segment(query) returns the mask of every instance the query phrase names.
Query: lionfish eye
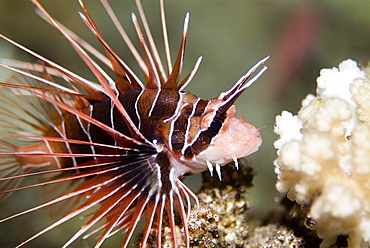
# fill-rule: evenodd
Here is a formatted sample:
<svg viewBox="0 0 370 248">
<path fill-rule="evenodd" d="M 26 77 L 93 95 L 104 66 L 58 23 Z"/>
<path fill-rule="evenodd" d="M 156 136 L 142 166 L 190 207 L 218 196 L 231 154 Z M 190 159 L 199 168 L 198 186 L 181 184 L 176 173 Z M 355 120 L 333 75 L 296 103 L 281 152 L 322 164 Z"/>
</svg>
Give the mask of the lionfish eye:
<svg viewBox="0 0 370 248">
<path fill-rule="evenodd" d="M 217 132 L 221 129 L 222 125 L 222 122 L 221 121 L 216 119 L 217 120 L 214 120 L 211 122 L 210 127 L 213 131 Z"/>
</svg>

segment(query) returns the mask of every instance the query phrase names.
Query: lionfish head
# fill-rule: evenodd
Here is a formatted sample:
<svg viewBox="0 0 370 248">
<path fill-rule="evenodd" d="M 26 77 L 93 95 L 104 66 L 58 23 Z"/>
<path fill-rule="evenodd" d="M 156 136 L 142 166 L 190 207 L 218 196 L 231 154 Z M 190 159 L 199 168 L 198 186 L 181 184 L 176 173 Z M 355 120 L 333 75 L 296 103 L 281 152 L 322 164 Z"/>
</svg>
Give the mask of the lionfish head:
<svg viewBox="0 0 370 248">
<path fill-rule="evenodd" d="M 210 100 L 205 108 L 202 115 L 196 120 L 192 120 L 189 133 L 193 141 L 191 146 L 185 150 L 185 156 L 192 157 L 190 162 L 205 166 L 201 168 L 198 167 L 193 170 L 200 170 L 208 168 L 212 174 L 214 165 L 220 178 L 220 166 L 225 165 L 233 160 L 238 167 L 237 159 L 247 156 L 257 151 L 262 142 L 258 129 L 251 124 L 243 121 L 243 117 L 238 118 L 236 115 L 236 108 L 234 104 L 238 97 L 260 77 L 267 68 L 265 65 L 254 77 L 250 78 L 251 76 L 269 57 L 266 57 L 260 61 L 238 80 L 234 86 L 229 91 L 221 93 L 219 97 Z"/>
<path fill-rule="evenodd" d="M 212 132 L 216 133 L 212 140 L 210 145 L 203 152 L 196 156 L 196 160 L 203 160 L 215 164 L 223 165 L 239 158 L 245 157 L 257 151 L 262 142 L 258 129 L 251 124 L 243 121 L 243 119 L 236 116 L 236 109 L 234 105 L 230 106 L 228 110 L 225 113 L 223 119 L 219 118 L 219 114 L 218 110 L 224 101 L 217 99 L 210 100 L 207 113 L 203 117 L 200 124 L 203 129 L 212 131 Z"/>
</svg>

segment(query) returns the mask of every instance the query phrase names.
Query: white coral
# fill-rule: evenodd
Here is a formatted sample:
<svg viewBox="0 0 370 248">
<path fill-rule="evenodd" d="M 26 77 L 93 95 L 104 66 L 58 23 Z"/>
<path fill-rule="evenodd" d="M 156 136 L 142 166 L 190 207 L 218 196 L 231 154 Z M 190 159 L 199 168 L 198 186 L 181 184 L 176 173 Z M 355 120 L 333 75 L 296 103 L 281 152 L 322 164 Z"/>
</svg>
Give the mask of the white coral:
<svg viewBox="0 0 370 248">
<path fill-rule="evenodd" d="M 275 162 L 275 171 L 278 176 L 277 189 L 282 192 L 288 192 L 288 197 L 303 206 L 310 207 L 308 215 L 314 220 L 318 236 L 324 239 L 320 247 L 329 247 L 336 239 L 336 235 L 348 235 L 348 241 L 349 247 L 360 247 L 370 241 L 370 81 L 353 60 L 347 60 L 340 63 L 339 68 L 323 69 L 320 76 L 317 80 L 317 96 L 309 95 L 302 102 L 302 107 L 296 116 L 284 110 L 281 115 L 276 117 L 275 133 L 279 135 L 279 139 L 274 143 L 278 156 Z"/>
</svg>

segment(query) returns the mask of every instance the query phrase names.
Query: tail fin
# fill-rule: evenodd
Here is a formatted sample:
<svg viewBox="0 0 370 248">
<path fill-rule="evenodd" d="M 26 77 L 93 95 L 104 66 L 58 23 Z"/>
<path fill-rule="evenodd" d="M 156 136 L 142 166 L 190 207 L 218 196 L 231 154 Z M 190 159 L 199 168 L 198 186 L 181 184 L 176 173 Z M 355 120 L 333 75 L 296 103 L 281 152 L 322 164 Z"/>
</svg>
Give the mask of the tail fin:
<svg viewBox="0 0 370 248">
<path fill-rule="evenodd" d="M 7 191 L 14 188 L 18 187 L 24 178 L 22 177 L 17 178 L 8 180 L 5 179 L 16 176 L 21 175 L 25 172 L 22 167 L 19 163 L 14 155 L 0 156 L 0 192 Z M 7 141 L 0 140 L 0 152 L 5 153 L 15 153 L 15 146 Z M 0 194 L 0 203 L 10 196 L 11 192 L 7 192 L 9 193 Z"/>
<path fill-rule="evenodd" d="M 23 87 L 33 87 L 34 82 L 27 79 L 21 76 L 14 76 L 5 83 L 1 83 L 0 93 L 0 155 L 0 202 L 4 201 L 21 183 L 30 171 L 40 168 L 45 166 L 45 159 L 32 154 L 36 150 L 45 149 L 41 146 L 47 146 L 40 140 L 26 138 L 27 136 L 38 137 L 42 137 L 43 133 L 47 132 L 51 133 L 49 125 L 53 124 L 50 117 L 57 114 L 58 111 L 45 101 L 35 97 L 33 93 L 22 88 Z M 17 156 L 21 153 L 30 153 L 29 157 L 21 156 Z M 43 118 L 42 112 L 46 113 Z"/>
<path fill-rule="evenodd" d="M 24 169 L 16 157 L 17 146 L 13 139 L 8 134 L 13 134 L 21 130 L 24 131 L 29 128 L 25 126 L 33 126 L 32 122 L 24 122 L 22 121 L 25 116 L 25 112 L 21 113 L 22 112 L 19 108 L 15 103 L 21 101 L 14 94 L 11 89 L 5 87 L 1 87 L 0 102 L 0 114 L 2 118 L 0 122 L 0 153 L 5 155 L 0 156 L 0 192 L 6 192 L 0 194 L 0 202 L 4 201 L 12 193 L 11 189 L 17 188 L 23 180 L 23 177 L 16 177 L 24 174 Z"/>
</svg>

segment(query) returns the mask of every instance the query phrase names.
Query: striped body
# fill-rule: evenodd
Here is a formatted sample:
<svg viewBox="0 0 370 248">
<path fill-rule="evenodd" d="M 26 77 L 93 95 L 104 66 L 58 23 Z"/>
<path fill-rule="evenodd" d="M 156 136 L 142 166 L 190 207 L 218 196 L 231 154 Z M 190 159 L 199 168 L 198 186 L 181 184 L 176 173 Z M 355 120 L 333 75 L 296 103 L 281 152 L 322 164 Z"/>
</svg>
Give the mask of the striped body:
<svg viewBox="0 0 370 248">
<path fill-rule="evenodd" d="M 185 16 L 183 36 L 177 58 L 172 66 L 166 38 L 167 73 L 163 66 L 150 33 L 140 1 L 137 4 L 146 34 L 146 39 L 134 14 L 133 20 L 144 56 L 140 57 L 126 34 L 120 31 L 139 65 L 145 80 L 144 84 L 110 47 L 100 34 L 81 0 L 79 1 L 84 12 L 81 17 L 100 42 L 106 54 L 101 54 L 51 17 L 37 0 L 31 0 L 37 7 L 41 16 L 61 32 L 95 75 L 97 82 L 91 82 L 39 55 L 4 36 L 0 37 L 38 58 L 43 64 L 33 64 L 11 61 L 1 65 L 22 75 L 26 80 L 15 80 L 0 84 L 5 87 L 2 103 L 11 106 L 14 101 L 8 95 L 12 93 L 20 105 L 28 106 L 21 109 L 29 119 L 22 117 L 5 107 L 0 109 L 0 113 L 11 121 L 3 121 L 3 127 L 13 120 L 23 122 L 29 129 L 16 126 L 10 135 L 1 136 L 0 147 L 3 160 L 0 164 L 0 200 L 4 199 L 11 193 L 22 189 L 50 185 L 56 185 L 50 200 L 36 207 L 0 220 L 0 223 L 30 212 L 64 202 L 61 218 L 20 245 L 27 243 L 48 231 L 94 207 L 99 206 L 89 219 L 63 247 L 67 246 L 83 235 L 91 235 L 100 230 L 96 247 L 100 247 L 108 237 L 119 231 L 126 233 L 122 248 L 127 246 L 139 220 L 145 217 L 145 227 L 141 246 L 144 247 L 154 223 L 157 229 L 157 246 L 162 247 L 162 223 L 166 214 L 170 224 L 174 247 L 177 247 L 175 218 L 176 208 L 182 223 L 184 235 L 189 248 L 189 236 L 187 225 L 192 199 L 197 203 L 197 197 L 180 181 L 184 176 L 202 172 L 208 168 L 212 175 L 214 166 L 221 180 L 220 166 L 243 157 L 257 151 L 261 143 L 259 132 L 254 126 L 236 117 L 234 102 L 264 71 L 265 67 L 251 79 L 249 78 L 267 58 L 260 61 L 237 82 L 230 90 L 211 100 L 204 100 L 183 90 L 192 79 L 200 63 L 200 58 L 192 71 L 180 82 L 188 27 L 189 15 Z M 50 175 L 45 181 L 23 187 L 18 187 L 22 179 L 29 176 L 41 176 Z M 112 80 L 87 52 L 91 54 L 113 71 L 116 77 Z M 101 1 L 117 28 L 122 29 L 106 0 Z M 162 24 L 165 36 L 166 32 L 163 2 L 161 1 Z M 67 87 L 56 84 L 54 78 L 64 79 Z M 26 139 L 32 144 L 24 145 L 16 144 Z M 97 228 L 93 225 L 103 223 Z"/>
</svg>

